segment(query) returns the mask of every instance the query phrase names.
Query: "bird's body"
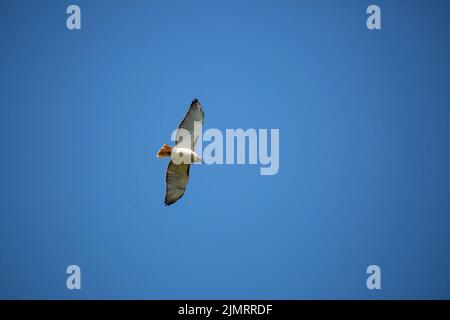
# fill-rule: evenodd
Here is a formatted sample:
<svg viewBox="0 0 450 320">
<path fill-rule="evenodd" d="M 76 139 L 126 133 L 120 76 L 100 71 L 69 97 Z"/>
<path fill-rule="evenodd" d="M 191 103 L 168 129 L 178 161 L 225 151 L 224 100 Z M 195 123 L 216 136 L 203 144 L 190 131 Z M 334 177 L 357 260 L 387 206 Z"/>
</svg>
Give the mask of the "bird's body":
<svg viewBox="0 0 450 320">
<path fill-rule="evenodd" d="M 190 163 L 198 162 L 202 162 L 202 160 L 200 156 L 194 151 L 190 149 L 181 147 L 177 147 L 175 146 L 172 150 L 171 155 L 172 161 L 176 162 L 174 163 L 179 163 L 185 159 L 190 159 L 184 162 L 187 162 L 191 161 Z"/>
<path fill-rule="evenodd" d="M 171 157 L 172 161 L 174 161 L 174 163 L 179 163 L 183 162 L 187 163 L 202 162 L 202 160 L 200 156 L 194 151 L 188 148 L 180 147 L 174 146 L 176 147 L 171 147 L 165 144 L 158 153 L 157 156 L 159 158 L 167 157 Z"/>
<path fill-rule="evenodd" d="M 164 202 L 166 206 L 173 204 L 184 195 L 189 178 L 190 164 L 196 162 L 202 162 L 201 158 L 194 150 L 196 141 L 199 138 L 198 125 L 202 126 L 204 118 L 202 107 L 198 100 L 194 99 L 191 104 L 188 111 L 177 129 L 176 145 L 174 147 L 164 144 L 157 154 L 157 158 L 166 157 L 171 157 L 166 173 L 166 193 Z"/>
</svg>

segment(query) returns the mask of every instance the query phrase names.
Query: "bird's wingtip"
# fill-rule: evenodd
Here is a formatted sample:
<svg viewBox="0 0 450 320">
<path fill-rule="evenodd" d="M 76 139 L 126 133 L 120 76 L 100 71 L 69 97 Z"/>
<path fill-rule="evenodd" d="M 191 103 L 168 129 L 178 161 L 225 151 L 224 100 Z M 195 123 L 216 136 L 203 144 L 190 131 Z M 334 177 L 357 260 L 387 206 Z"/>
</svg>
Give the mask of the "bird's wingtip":
<svg viewBox="0 0 450 320">
<path fill-rule="evenodd" d="M 191 104 L 191 106 L 198 104 L 200 104 L 199 100 L 197 99 L 199 98 L 194 98 L 194 99 Z"/>
</svg>

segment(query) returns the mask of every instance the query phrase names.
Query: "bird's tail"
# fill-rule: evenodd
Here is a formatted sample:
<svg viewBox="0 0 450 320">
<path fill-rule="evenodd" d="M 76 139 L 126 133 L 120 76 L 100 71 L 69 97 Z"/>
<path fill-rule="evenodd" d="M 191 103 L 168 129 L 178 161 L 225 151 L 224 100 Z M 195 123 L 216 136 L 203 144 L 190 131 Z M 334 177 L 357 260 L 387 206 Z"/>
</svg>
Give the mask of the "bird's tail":
<svg viewBox="0 0 450 320">
<path fill-rule="evenodd" d="M 172 156 L 171 155 L 172 149 L 173 148 L 166 144 L 163 144 L 163 145 L 160 150 L 159 150 L 157 154 L 157 158 L 168 157 Z"/>
</svg>

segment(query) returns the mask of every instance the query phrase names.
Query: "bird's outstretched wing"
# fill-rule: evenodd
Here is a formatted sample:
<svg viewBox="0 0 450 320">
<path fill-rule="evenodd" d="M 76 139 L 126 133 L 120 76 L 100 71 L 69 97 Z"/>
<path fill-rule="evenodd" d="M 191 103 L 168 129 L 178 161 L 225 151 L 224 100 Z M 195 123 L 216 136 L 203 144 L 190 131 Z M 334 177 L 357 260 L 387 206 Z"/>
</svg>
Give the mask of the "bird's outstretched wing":
<svg viewBox="0 0 450 320">
<path fill-rule="evenodd" d="M 200 134 L 201 126 L 203 125 L 204 117 L 204 113 L 202 107 L 200 103 L 197 99 L 194 99 L 191 104 L 186 114 L 178 127 L 176 138 L 176 146 L 178 147 L 189 148 L 194 151 L 194 148 Z M 183 136 L 179 129 L 183 129 L 187 130 L 190 134 L 190 143 L 183 142 Z M 196 121 L 200 126 L 195 128 Z"/>
<path fill-rule="evenodd" d="M 174 203 L 183 196 L 185 192 L 186 186 L 189 180 L 189 174 L 190 164 L 186 164 L 182 163 L 177 165 L 172 161 L 170 161 L 166 173 L 166 186 L 165 205 L 168 206 Z"/>
</svg>

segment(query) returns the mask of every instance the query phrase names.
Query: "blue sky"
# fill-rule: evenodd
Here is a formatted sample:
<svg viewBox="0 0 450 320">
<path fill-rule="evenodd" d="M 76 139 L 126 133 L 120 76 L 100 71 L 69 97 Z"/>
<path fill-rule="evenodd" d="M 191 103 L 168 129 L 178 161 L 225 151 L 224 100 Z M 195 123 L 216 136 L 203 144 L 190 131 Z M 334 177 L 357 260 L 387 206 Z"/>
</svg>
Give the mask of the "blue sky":
<svg viewBox="0 0 450 320">
<path fill-rule="evenodd" d="M 449 1 L 376 1 L 382 12 L 382 30 L 370 31 L 366 28 L 366 9 L 373 1 L 245 1 L 76 1 L 81 8 L 82 30 L 69 32 L 65 26 L 67 6 L 73 2 L 55 1 L 17 1 L 0 3 L 0 140 L 2 147 L 0 162 L 0 298 L 235 299 L 309 299 L 450 298 L 450 154 L 449 149 L 450 127 Z M 276 176 L 260 176 L 258 165 L 193 166 L 186 196 L 169 208 L 163 205 L 166 160 L 154 157 L 162 143 L 170 143 L 170 136 L 195 96 L 204 104 L 205 128 L 276 128 L 280 130 L 280 170 Z M 373 263 L 382 267 L 382 290 L 370 292 L 366 287 L 366 268 Z M 66 290 L 66 268 L 73 263 L 81 266 L 82 290 Z"/>
</svg>

